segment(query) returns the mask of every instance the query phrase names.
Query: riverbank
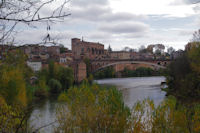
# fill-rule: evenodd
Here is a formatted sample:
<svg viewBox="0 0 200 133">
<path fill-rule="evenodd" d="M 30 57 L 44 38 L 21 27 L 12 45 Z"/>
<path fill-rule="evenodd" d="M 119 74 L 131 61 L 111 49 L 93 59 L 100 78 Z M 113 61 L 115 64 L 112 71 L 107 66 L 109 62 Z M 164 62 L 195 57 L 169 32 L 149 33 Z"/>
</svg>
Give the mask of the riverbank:
<svg viewBox="0 0 200 133">
<path fill-rule="evenodd" d="M 95 73 L 94 76 L 95 79 L 103 79 L 116 78 L 120 78 L 137 77 L 148 77 L 157 76 L 161 76 L 165 75 L 165 70 L 162 69 L 158 70 L 154 70 L 150 68 L 141 67 L 134 70 L 129 70 L 131 69 L 126 68 L 122 71 L 118 72 L 114 72 L 116 71 L 111 67 L 108 67 L 101 71 Z"/>
</svg>

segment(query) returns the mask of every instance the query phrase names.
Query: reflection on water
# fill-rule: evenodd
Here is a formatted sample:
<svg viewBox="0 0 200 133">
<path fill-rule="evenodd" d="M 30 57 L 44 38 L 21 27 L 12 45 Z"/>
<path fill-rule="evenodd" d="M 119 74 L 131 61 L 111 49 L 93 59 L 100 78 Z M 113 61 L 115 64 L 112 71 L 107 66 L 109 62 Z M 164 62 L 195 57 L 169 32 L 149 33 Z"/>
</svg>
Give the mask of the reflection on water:
<svg viewBox="0 0 200 133">
<path fill-rule="evenodd" d="M 140 77 L 138 78 L 125 78 L 113 79 L 99 80 L 95 81 L 99 84 L 105 84 L 116 85 L 119 90 L 122 91 L 123 97 L 125 104 L 131 108 L 132 106 L 133 108 L 134 103 L 138 101 L 138 100 L 142 100 L 146 98 L 150 98 L 150 99 L 154 100 L 154 101 L 156 105 L 160 103 L 164 98 L 166 93 L 162 91 L 161 92 L 160 86 L 161 82 L 165 81 L 165 78 L 163 77 Z"/>
<path fill-rule="evenodd" d="M 59 105 L 59 103 L 57 101 L 57 97 L 55 96 L 54 98 L 54 96 L 48 99 L 38 101 L 33 104 L 34 108 L 32 112 L 31 116 L 29 120 L 30 121 L 30 125 L 34 130 L 39 128 L 43 126 L 45 126 L 55 121 L 56 119 L 56 109 Z M 45 127 L 40 130 L 41 133 L 49 133 L 53 132 L 54 126 L 56 126 L 56 123 L 54 123 L 49 126 Z"/>
<path fill-rule="evenodd" d="M 161 91 L 160 86 L 161 82 L 165 81 L 165 77 L 143 77 L 141 78 L 123 78 L 113 79 L 97 80 L 96 82 L 100 84 L 108 84 L 117 86 L 120 91 L 122 91 L 123 96 L 125 104 L 131 108 L 134 104 L 136 101 L 146 99 L 144 98 L 149 98 L 154 100 L 155 104 L 159 103 L 163 100 L 165 96 L 165 92 Z M 33 126 L 35 130 L 36 129 L 42 126 L 46 125 L 55 121 L 56 119 L 56 108 L 60 105 L 57 101 L 57 97 L 52 97 L 49 99 L 45 100 L 36 102 L 34 105 L 34 109 L 31 115 L 30 120 L 31 126 Z M 52 133 L 53 131 L 53 127 L 57 125 L 55 123 L 54 125 L 44 128 L 39 132 L 46 133 Z"/>
</svg>

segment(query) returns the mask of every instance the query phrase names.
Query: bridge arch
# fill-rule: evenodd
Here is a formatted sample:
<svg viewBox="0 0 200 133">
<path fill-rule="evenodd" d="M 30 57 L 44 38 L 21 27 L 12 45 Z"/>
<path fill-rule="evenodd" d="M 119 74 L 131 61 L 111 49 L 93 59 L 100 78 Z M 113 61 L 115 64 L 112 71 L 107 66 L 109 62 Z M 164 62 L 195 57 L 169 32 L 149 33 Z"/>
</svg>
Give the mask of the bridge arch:
<svg viewBox="0 0 200 133">
<path fill-rule="evenodd" d="M 120 64 L 143 64 L 153 66 L 156 68 L 161 69 L 159 68 L 165 69 L 166 67 L 161 65 L 163 64 L 160 62 L 154 62 L 156 63 L 141 61 L 120 61 L 118 62 L 108 63 L 104 63 L 106 64 L 102 66 L 97 68 L 97 69 L 93 71 L 94 73 L 108 67 Z"/>
</svg>

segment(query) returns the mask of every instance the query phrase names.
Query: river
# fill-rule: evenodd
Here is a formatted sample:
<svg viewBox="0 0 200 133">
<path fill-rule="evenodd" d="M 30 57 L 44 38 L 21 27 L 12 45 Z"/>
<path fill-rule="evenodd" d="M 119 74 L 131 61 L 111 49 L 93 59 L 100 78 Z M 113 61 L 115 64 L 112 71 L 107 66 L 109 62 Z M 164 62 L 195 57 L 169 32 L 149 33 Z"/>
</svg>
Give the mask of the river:
<svg viewBox="0 0 200 133">
<path fill-rule="evenodd" d="M 106 84 L 107 85 L 115 85 L 122 92 L 124 101 L 127 106 L 131 108 L 133 107 L 134 103 L 138 101 L 138 100 L 142 100 L 146 98 L 149 98 L 153 100 L 156 105 L 158 105 L 165 97 L 165 92 L 161 91 L 160 86 L 161 82 L 165 81 L 165 79 L 166 78 L 158 76 L 160 77 L 152 77 L 122 78 L 109 79 L 99 80 L 94 81 L 102 85 Z M 34 127 L 36 129 L 40 127 L 48 124 L 56 120 L 56 109 L 59 105 L 59 104 L 56 99 L 58 99 L 56 97 L 52 97 L 52 98 L 45 100 L 41 102 L 37 102 L 34 104 L 34 108 L 30 118 L 30 125 Z M 53 125 L 42 129 L 41 132 L 46 132 L 50 133 L 53 132 Z"/>
</svg>

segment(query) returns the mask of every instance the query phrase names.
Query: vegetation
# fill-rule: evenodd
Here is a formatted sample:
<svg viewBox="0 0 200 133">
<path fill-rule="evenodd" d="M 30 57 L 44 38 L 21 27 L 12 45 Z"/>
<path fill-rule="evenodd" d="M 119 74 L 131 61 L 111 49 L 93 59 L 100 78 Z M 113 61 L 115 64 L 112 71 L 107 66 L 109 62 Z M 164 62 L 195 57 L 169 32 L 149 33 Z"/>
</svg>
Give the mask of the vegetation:
<svg viewBox="0 0 200 133">
<path fill-rule="evenodd" d="M 186 133 L 191 132 L 196 133 L 200 132 L 200 107 L 198 104 L 192 108 L 188 108 L 178 103 L 174 97 L 170 97 L 163 101 L 160 105 L 156 106 L 154 104 L 149 98 L 143 101 L 137 102 L 131 110 L 124 105 L 121 93 L 114 88 L 106 89 L 107 88 L 102 88 L 95 84 L 92 85 L 84 84 L 78 88 L 76 87 L 69 89 L 68 92 L 65 92 L 60 95 L 59 100 L 67 102 L 67 108 L 65 105 L 59 108 L 57 112 L 58 126 L 56 129 L 56 132 L 65 132 L 63 133 L 72 132 L 94 132 L 98 133 L 107 132 L 132 133 L 153 133 L 170 132 L 174 133 L 181 132 Z"/>
<path fill-rule="evenodd" d="M 127 130 L 128 126 L 127 128 L 126 120 L 130 114 L 128 107 L 125 106 L 122 99 L 122 94 L 114 88 L 104 89 L 106 88 L 101 88 L 97 85 L 95 84 L 91 86 L 87 84 L 83 84 L 79 87 L 75 87 L 68 90 L 67 93 L 62 94 L 59 98 L 60 99 L 67 102 L 67 108 L 64 106 L 58 109 L 57 116 L 59 124 L 59 127 L 57 128 L 58 132 L 86 132 L 84 133 L 91 132 L 117 132 L 121 133 Z"/>
<path fill-rule="evenodd" d="M 114 78 L 115 76 L 115 69 L 114 71 L 113 67 L 108 67 L 104 69 L 104 70 L 96 72 L 94 75 L 94 78 L 98 79 L 107 78 Z"/>
<path fill-rule="evenodd" d="M 139 68 L 135 69 L 137 70 L 130 70 L 127 68 L 124 69 L 124 71 L 122 71 L 122 77 L 138 77 L 153 76 L 159 76 L 164 74 L 163 70 L 154 70 L 150 68 L 141 67 Z"/>
<path fill-rule="evenodd" d="M 37 74 L 38 80 L 33 84 L 30 83 L 30 78 L 35 75 L 32 71 L 26 64 L 26 56 L 20 51 L 15 51 L 17 52 L 7 53 L 5 58 L 0 66 L 0 124 L 0 132 L 4 133 L 5 132 L 14 132 L 18 133 L 18 132 L 22 133 L 28 131 L 28 126 L 27 121 L 28 123 L 29 114 L 31 111 L 29 106 L 31 103 L 34 97 L 41 98 L 47 97 L 51 93 L 56 93 L 61 92 L 61 89 L 66 90 L 72 85 L 73 81 L 73 72 L 71 68 L 65 68 L 54 63 L 50 62 L 48 69 L 43 70 Z"/>
<path fill-rule="evenodd" d="M 199 56 L 200 58 L 200 43 L 194 42 L 192 47 L 189 51 L 185 51 L 185 53 L 179 58 L 170 64 L 168 71 L 167 81 L 168 87 L 165 91 L 166 91 L 168 95 L 173 95 L 180 99 L 190 99 L 192 100 L 197 99 L 195 100 L 199 99 L 200 93 L 200 77 L 199 73 L 200 63 Z"/>
<path fill-rule="evenodd" d="M 141 67 L 139 68 L 135 69 L 137 70 L 130 70 L 127 68 L 126 68 L 121 72 L 119 72 L 122 78 L 123 77 L 138 77 L 153 76 L 158 76 L 163 75 L 165 74 L 164 70 L 160 69 L 161 70 L 154 70 L 150 68 Z M 114 67 L 109 67 L 107 68 L 106 68 L 103 70 L 95 73 L 94 76 L 95 79 L 112 78 L 115 78 L 117 74 L 113 68 Z"/>
<path fill-rule="evenodd" d="M 72 86 L 74 81 L 73 72 L 74 71 L 70 68 L 67 68 L 57 64 L 52 61 L 49 62 L 49 67 L 40 71 L 38 74 L 38 78 L 39 77 L 44 79 L 46 84 L 50 89 L 50 93 L 52 94 L 61 92 L 62 90 L 66 90 Z"/>
<path fill-rule="evenodd" d="M 26 109 L 29 102 L 32 98 L 31 92 L 27 87 L 27 82 L 30 77 L 33 73 L 32 72 L 26 65 L 25 61 L 26 57 L 19 51 L 15 51 L 17 52 L 7 54 L 3 64 L 0 65 L 0 124 L 0 132 L 21 132 L 26 131 L 25 128 L 26 123 L 28 118 L 28 116 L 26 113 Z"/>
<path fill-rule="evenodd" d="M 57 80 L 55 79 L 51 79 L 51 81 L 50 79 L 48 84 L 50 88 L 51 93 L 59 93 L 61 91 L 62 87 L 61 83 Z"/>
</svg>

